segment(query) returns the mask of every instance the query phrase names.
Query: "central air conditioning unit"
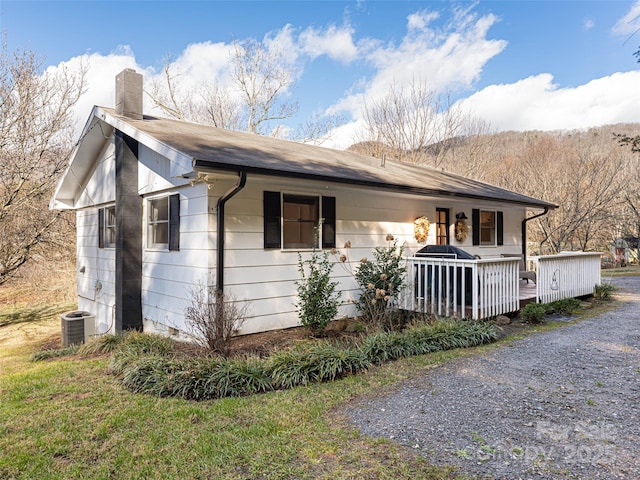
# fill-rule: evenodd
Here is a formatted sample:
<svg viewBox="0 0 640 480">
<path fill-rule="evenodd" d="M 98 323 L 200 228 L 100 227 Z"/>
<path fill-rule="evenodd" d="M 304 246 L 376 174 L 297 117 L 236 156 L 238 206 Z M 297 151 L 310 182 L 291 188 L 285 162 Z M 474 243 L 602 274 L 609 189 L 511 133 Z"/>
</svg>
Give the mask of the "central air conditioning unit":
<svg viewBox="0 0 640 480">
<path fill-rule="evenodd" d="M 82 344 L 95 335 L 95 315 L 85 311 L 73 311 L 65 313 L 61 317 L 62 346 L 67 347 L 71 345 L 75 345 Z"/>
</svg>

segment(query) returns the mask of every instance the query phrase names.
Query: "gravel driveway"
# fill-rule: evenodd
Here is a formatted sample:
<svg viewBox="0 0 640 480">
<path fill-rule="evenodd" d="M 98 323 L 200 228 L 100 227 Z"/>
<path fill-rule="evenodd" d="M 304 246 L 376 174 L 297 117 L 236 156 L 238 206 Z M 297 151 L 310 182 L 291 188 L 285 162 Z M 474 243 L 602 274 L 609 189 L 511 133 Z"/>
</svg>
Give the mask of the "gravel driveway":
<svg viewBox="0 0 640 480">
<path fill-rule="evenodd" d="M 370 436 L 387 438 L 416 450 L 436 465 L 457 465 L 459 473 L 474 477 L 492 479 L 640 479 L 640 277 L 627 277 L 612 280 L 621 289 L 615 294 L 622 302 L 617 310 L 549 332 L 532 335 L 491 352 L 457 360 L 436 368 L 425 375 L 400 385 L 394 393 L 384 397 L 361 400 L 347 408 L 346 414 L 362 432 Z"/>
</svg>

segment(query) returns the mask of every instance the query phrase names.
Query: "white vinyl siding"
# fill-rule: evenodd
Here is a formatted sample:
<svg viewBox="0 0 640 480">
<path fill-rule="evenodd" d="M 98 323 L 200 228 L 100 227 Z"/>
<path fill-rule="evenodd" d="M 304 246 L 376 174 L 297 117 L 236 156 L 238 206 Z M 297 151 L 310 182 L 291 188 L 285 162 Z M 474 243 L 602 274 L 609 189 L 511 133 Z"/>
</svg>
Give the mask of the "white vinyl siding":
<svg viewBox="0 0 640 480">
<path fill-rule="evenodd" d="M 187 187 L 171 191 L 174 195 L 179 191 L 180 205 L 180 249 L 176 251 L 169 251 L 166 244 L 164 249 L 143 249 L 142 276 L 142 302 L 143 322 L 145 331 L 167 334 L 168 326 L 184 332 L 187 328 L 184 318 L 184 311 L 187 306 L 191 290 L 197 288 L 198 284 L 206 285 L 210 276 L 210 257 L 214 255 L 215 249 L 212 239 L 213 233 L 209 233 L 208 192 L 205 184 L 198 184 L 193 187 Z"/>
<path fill-rule="evenodd" d="M 99 249 L 96 240 L 98 236 L 98 210 L 93 208 L 76 211 L 77 241 L 77 284 L 78 310 L 88 311 L 96 315 L 96 334 L 115 333 L 114 326 L 115 284 L 115 249 Z"/>
</svg>

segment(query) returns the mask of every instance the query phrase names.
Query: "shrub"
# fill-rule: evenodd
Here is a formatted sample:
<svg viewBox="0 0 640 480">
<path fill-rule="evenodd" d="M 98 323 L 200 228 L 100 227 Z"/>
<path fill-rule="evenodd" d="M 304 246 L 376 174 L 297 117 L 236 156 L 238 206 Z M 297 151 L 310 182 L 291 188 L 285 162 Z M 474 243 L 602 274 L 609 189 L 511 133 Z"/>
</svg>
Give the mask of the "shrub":
<svg viewBox="0 0 640 480">
<path fill-rule="evenodd" d="M 124 342 L 124 334 L 107 334 L 95 337 L 86 343 L 80 346 L 78 353 L 85 356 L 103 354 L 112 352 Z"/>
<path fill-rule="evenodd" d="M 568 298 L 549 303 L 549 307 L 555 312 L 564 315 L 571 315 L 579 309 L 581 303 L 578 299 L 574 298 Z"/>
<path fill-rule="evenodd" d="M 389 245 L 385 247 L 376 247 L 373 252 L 374 261 L 363 258 L 354 275 L 361 291 L 357 306 L 365 321 L 375 329 L 380 328 L 390 330 L 397 326 L 397 321 L 400 317 L 397 313 L 396 303 L 397 295 L 405 285 L 406 267 L 403 263 L 403 247 L 398 245 L 391 235 L 387 235 Z"/>
<path fill-rule="evenodd" d="M 548 308 L 546 305 L 537 303 L 529 303 L 522 309 L 520 315 L 522 319 L 535 323 L 540 323 L 545 315 L 548 313 Z"/>
<path fill-rule="evenodd" d="M 604 282 L 599 285 L 595 285 L 593 294 L 594 298 L 598 300 L 605 301 L 610 300 L 614 291 L 616 291 L 616 287 L 610 283 Z"/>
<path fill-rule="evenodd" d="M 174 342 L 169 338 L 157 335 L 141 333 L 136 331 L 124 333 L 122 344 L 115 350 L 111 365 L 112 371 L 117 375 L 122 374 L 128 367 L 139 359 L 145 356 L 155 356 L 159 358 L 166 358 L 171 356 L 174 352 Z"/>
<path fill-rule="evenodd" d="M 185 310 L 185 317 L 189 329 L 187 333 L 195 342 L 210 352 L 228 356 L 232 335 L 241 327 L 246 315 L 246 305 L 242 305 L 229 295 L 216 290 L 214 286 L 199 284 L 190 290 L 190 304 Z"/>
<path fill-rule="evenodd" d="M 402 332 L 378 332 L 355 344 L 333 342 L 326 340 L 301 343 L 291 348 L 273 353 L 269 358 L 247 357 L 226 358 L 214 357 L 179 359 L 167 345 L 152 337 L 144 341 L 139 333 L 130 341 L 126 338 L 114 356 L 114 370 L 121 380 L 123 385 L 132 391 L 159 396 L 174 396 L 192 400 L 202 400 L 245 395 L 333 380 L 365 370 L 373 364 L 408 356 L 452 348 L 467 347 L 489 342 L 498 338 L 499 330 L 494 324 L 476 322 L 459 322 L 439 321 L 431 325 L 418 325 Z"/>
<path fill-rule="evenodd" d="M 274 353 L 268 360 L 270 373 L 277 388 L 290 388 L 300 385 L 306 385 L 313 382 L 319 382 L 330 381 L 368 368 L 370 364 L 359 350 L 328 341 L 317 342 L 300 344 L 292 348 Z"/>
<path fill-rule="evenodd" d="M 330 280 L 333 266 L 329 261 L 329 252 L 320 255 L 314 251 L 309 260 L 304 261 L 299 253 L 298 270 L 302 278 L 296 283 L 299 300 L 296 305 L 302 325 L 309 327 L 315 335 L 324 330 L 330 321 L 334 319 L 337 313 L 339 300 L 341 293 L 335 291 L 338 283 Z"/>
</svg>

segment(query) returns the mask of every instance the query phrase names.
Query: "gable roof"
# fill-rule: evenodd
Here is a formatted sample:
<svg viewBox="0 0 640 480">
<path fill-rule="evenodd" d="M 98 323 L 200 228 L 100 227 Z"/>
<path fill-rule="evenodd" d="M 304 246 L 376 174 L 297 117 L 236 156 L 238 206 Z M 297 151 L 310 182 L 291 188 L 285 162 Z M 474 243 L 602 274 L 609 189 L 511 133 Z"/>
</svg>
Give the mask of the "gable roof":
<svg viewBox="0 0 640 480">
<path fill-rule="evenodd" d="M 149 147 L 170 158 L 175 156 L 184 167 L 184 176 L 189 175 L 189 161 L 193 172 L 217 170 L 252 173 L 274 176 L 327 181 L 344 184 L 386 189 L 427 196 L 453 196 L 471 199 L 497 201 L 537 208 L 557 208 L 554 204 L 471 179 L 425 167 L 387 160 L 382 166 L 380 159 L 347 151 L 337 150 L 245 133 L 225 130 L 209 126 L 150 116 L 145 116 L 140 120 L 117 115 L 114 109 L 95 106 L 70 162 L 68 170 L 75 164 L 88 165 L 87 156 L 95 155 L 96 148 L 85 147 L 84 143 L 93 144 L 89 137 L 91 131 L 95 130 L 96 120 L 121 131 Z M 55 203 L 58 197 L 69 198 L 70 183 L 64 196 L 65 172 L 51 205 L 61 207 Z M 102 125 L 98 131 L 101 137 L 106 137 Z"/>
</svg>

